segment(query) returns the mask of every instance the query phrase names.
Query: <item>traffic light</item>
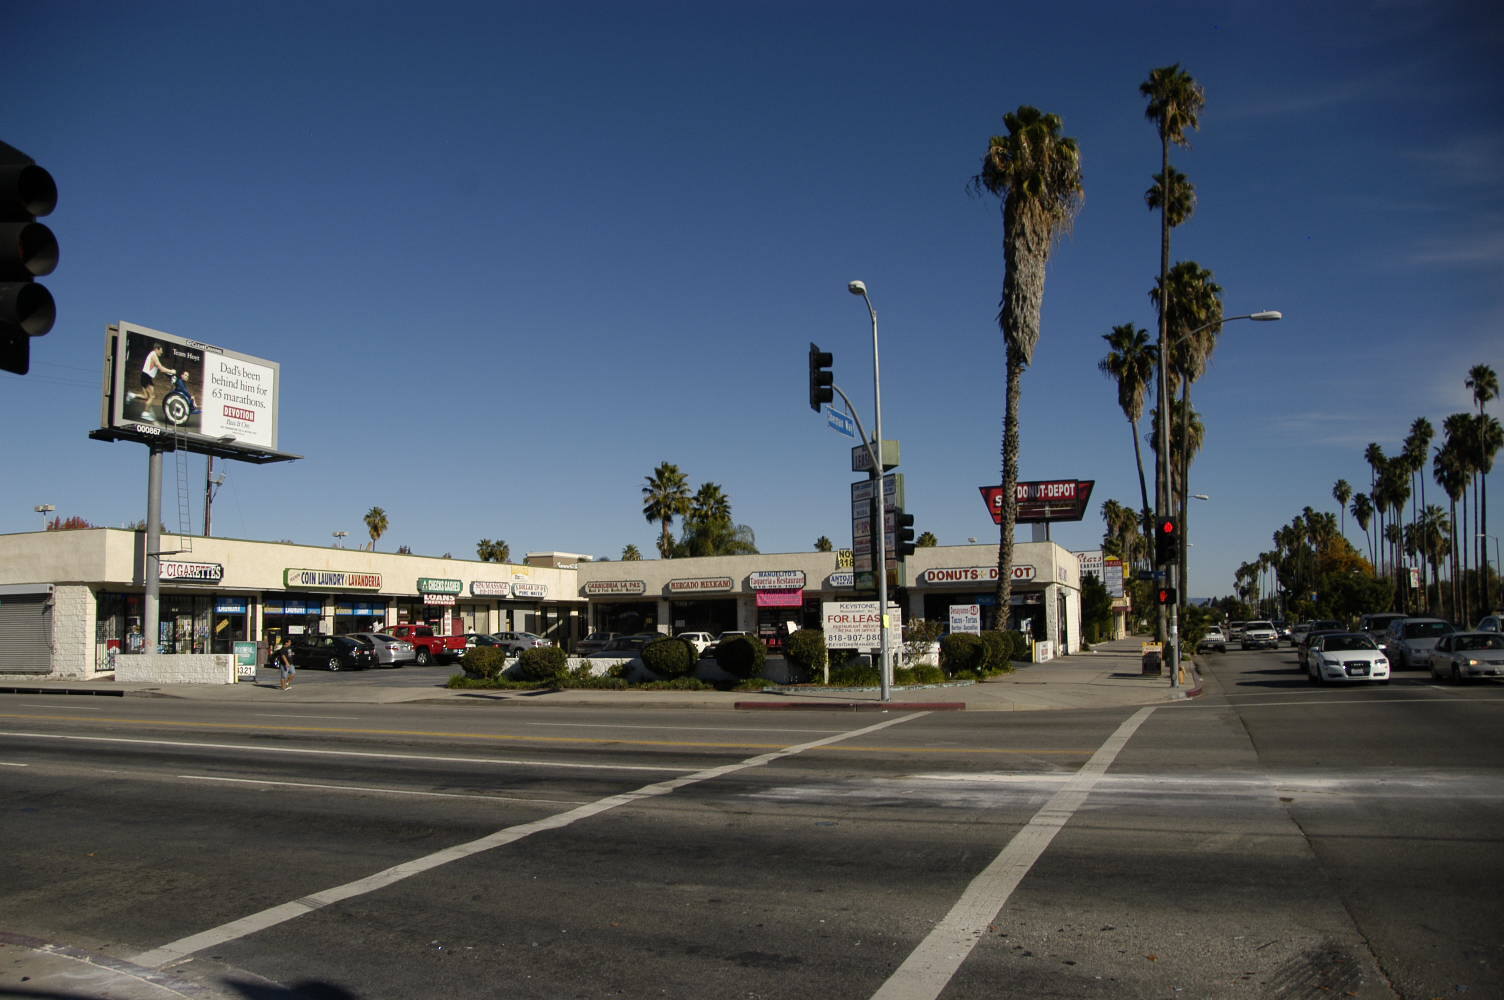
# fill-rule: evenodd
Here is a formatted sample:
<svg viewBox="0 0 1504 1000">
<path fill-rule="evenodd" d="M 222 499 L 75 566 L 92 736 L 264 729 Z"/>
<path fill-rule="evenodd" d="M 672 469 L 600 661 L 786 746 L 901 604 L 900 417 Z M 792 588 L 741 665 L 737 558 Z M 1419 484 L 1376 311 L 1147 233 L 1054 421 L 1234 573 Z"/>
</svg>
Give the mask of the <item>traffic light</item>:
<svg viewBox="0 0 1504 1000">
<path fill-rule="evenodd" d="M 49 214 L 56 205 L 57 191 L 52 176 L 21 151 L 0 141 L 0 369 L 24 375 L 29 371 L 30 338 L 48 333 L 55 319 L 55 304 L 49 291 L 33 279 L 50 274 L 58 262 L 58 245 L 52 232 L 35 218 Z"/>
<path fill-rule="evenodd" d="M 1174 606 L 1177 602 L 1177 592 L 1176 588 L 1161 586 L 1156 591 L 1156 604 L 1163 606 Z"/>
<path fill-rule="evenodd" d="M 1163 516 L 1156 522 L 1156 563 L 1161 566 L 1171 565 L 1177 562 L 1180 549 L 1180 533 L 1177 519 L 1171 516 Z"/>
<path fill-rule="evenodd" d="M 897 558 L 903 558 L 915 552 L 914 516 L 898 508 L 895 512 L 895 535 L 896 541 L 895 548 Z"/>
<path fill-rule="evenodd" d="M 819 413 L 823 404 L 833 402 L 833 372 L 829 370 L 833 363 L 833 355 L 829 352 L 823 352 L 811 341 L 809 349 L 809 401 L 811 409 Z"/>
</svg>

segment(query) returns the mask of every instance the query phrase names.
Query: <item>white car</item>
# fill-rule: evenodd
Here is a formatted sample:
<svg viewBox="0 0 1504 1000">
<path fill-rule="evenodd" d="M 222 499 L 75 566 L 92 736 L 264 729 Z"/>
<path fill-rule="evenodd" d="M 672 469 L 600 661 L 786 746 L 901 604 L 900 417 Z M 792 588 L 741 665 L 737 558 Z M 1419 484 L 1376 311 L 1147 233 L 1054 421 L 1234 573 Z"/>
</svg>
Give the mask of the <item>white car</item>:
<svg viewBox="0 0 1504 1000">
<path fill-rule="evenodd" d="M 1457 631 L 1450 623 L 1442 619 L 1423 617 L 1408 617 L 1395 620 L 1389 625 L 1384 642 L 1395 669 L 1405 670 L 1423 668 L 1429 668 L 1432 652 L 1440 638 Z"/>
<path fill-rule="evenodd" d="M 1270 621 L 1249 621 L 1244 626 L 1240 640 L 1240 647 L 1244 650 L 1262 648 L 1277 649 L 1279 644 L 1279 635 Z"/>
<path fill-rule="evenodd" d="M 709 632 L 698 631 L 680 633 L 675 637 L 691 643 L 695 648 L 697 656 L 702 656 L 715 642 L 714 638 Z"/>
<path fill-rule="evenodd" d="M 1226 653 L 1227 638 L 1219 626 L 1211 626 L 1196 644 L 1196 651 L 1209 650 Z"/>
<path fill-rule="evenodd" d="M 1368 634 L 1357 632 L 1333 632 L 1312 638 L 1307 651 L 1307 675 L 1311 683 L 1319 684 L 1341 682 L 1373 682 L 1388 684 L 1390 680 L 1390 664 L 1385 654 Z"/>
<path fill-rule="evenodd" d="M 513 632 L 500 632 L 492 634 L 498 645 L 511 655 L 520 654 L 524 649 L 546 647 L 553 645 L 551 641 L 528 632 L 515 631 Z"/>
</svg>

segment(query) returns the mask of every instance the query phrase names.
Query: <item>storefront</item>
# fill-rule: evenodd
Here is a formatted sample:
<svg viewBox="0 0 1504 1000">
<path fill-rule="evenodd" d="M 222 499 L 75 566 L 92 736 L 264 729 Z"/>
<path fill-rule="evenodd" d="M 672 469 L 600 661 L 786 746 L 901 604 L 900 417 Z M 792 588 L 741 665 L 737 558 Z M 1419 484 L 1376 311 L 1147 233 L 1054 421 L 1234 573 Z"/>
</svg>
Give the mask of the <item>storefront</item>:
<svg viewBox="0 0 1504 1000">
<path fill-rule="evenodd" d="M 713 635 L 737 628 L 737 600 L 731 594 L 736 582 L 731 576 L 710 576 L 706 577 L 682 577 L 669 580 L 665 588 L 669 599 L 669 619 L 673 634 L 689 631 L 707 632 Z"/>
</svg>

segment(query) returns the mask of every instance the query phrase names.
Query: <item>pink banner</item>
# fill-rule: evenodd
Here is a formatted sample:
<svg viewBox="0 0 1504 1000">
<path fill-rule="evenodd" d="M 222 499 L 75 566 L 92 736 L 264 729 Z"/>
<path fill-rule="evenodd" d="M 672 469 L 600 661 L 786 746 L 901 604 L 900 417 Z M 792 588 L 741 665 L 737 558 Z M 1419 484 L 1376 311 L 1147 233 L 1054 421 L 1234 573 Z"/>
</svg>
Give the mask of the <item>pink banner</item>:
<svg viewBox="0 0 1504 1000">
<path fill-rule="evenodd" d="M 803 602 L 803 588 L 795 589 L 759 590 L 756 593 L 756 607 L 801 607 Z"/>
</svg>

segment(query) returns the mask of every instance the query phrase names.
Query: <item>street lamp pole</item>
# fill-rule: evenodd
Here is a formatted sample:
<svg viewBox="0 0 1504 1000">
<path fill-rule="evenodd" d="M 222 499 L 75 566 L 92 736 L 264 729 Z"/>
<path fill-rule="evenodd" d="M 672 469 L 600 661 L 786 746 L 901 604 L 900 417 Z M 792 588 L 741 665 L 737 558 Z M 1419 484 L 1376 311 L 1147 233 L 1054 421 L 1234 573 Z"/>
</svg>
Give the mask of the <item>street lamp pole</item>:
<svg viewBox="0 0 1504 1000">
<path fill-rule="evenodd" d="M 34 511 L 42 516 L 43 530 L 47 530 L 48 515 L 53 513 L 56 509 L 55 505 L 49 504 L 34 505 Z"/>
<path fill-rule="evenodd" d="M 889 656 L 885 527 L 886 521 L 885 470 L 883 459 L 883 436 L 881 403 L 878 328 L 877 316 L 863 281 L 848 282 L 848 292 L 862 298 L 871 318 L 874 392 L 874 428 L 875 442 L 869 446 L 873 451 L 871 458 L 874 466 L 872 477 L 877 516 L 871 530 L 874 537 L 874 567 L 878 582 L 880 682 L 880 700 L 887 703 L 891 698 L 891 668 Z"/>
<path fill-rule="evenodd" d="M 1158 425 L 1156 434 L 1159 456 L 1156 480 L 1157 519 L 1162 523 L 1170 508 L 1170 472 L 1173 459 L 1169 446 L 1169 423 L 1172 412 L 1168 404 L 1168 347 L 1162 335 L 1157 351 L 1157 413 Z M 1168 665 L 1170 686 L 1174 689 L 1180 688 L 1179 673 L 1180 654 L 1178 631 L 1178 601 L 1169 605 L 1164 656 L 1161 660 Z M 1276 321 L 1282 319 L 1282 312 L 1267 310 L 1229 317 L 1222 317 L 1194 328 L 1182 335 L 1187 339 L 1203 331 L 1235 320 Z M 1160 567 L 1165 576 L 1165 585 L 1173 589 L 1178 586 L 1179 560 L 1174 558 L 1169 565 Z M 1183 523 L 1180 527 L 1181 541 L 1184 545 L 1185 529 Z M 1168 295 L 1160 308 L 1169 308 Z"/>
</svg>

